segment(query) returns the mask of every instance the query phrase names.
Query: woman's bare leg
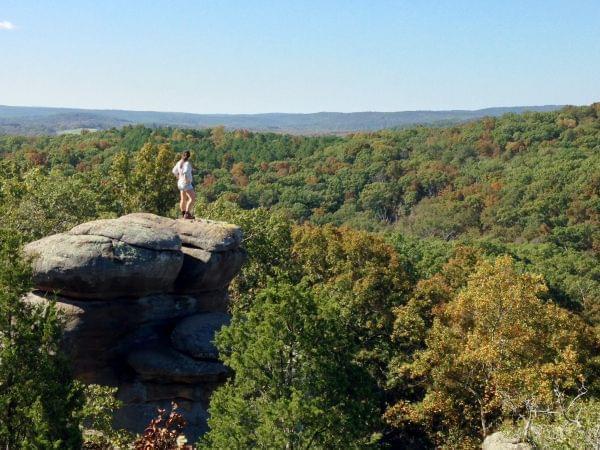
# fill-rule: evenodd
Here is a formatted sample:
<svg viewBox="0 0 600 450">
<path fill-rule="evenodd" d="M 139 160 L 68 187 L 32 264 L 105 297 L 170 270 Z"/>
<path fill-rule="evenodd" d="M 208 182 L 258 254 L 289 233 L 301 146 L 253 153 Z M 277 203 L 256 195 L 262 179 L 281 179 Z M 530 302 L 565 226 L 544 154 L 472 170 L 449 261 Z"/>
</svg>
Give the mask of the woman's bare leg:
<svg viewBox="0 0 600 450">
<path fill-rule="evenodd" d="M 184 191 L 180 191 L 180 200 L 179 204 L 180 210 L 182 212 L 182 216 L 184 212 L 185 214 L 186 208 L 187 199 Z"/>
<path fill-rule="evenodd" d="M 188 214 L 193 215 L 193 208 L 196 197 L 195 191 L 193 190 L 189 190 L 184 192 L 187 196 L 186 210 Z"/>
</svg>

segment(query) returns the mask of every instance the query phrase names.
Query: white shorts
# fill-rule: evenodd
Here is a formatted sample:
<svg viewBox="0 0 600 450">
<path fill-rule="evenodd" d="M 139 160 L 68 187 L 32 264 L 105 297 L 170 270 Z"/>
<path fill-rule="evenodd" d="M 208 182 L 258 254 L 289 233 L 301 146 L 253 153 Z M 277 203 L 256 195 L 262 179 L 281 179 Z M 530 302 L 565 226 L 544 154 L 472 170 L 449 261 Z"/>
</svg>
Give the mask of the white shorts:
<svg viewBox="0 0 600 450">
<path fill-rule="evenodd" d="M 178 189 L 183 192 L 186 191 L 192 190 L 194 189 L 192 184 L 190 183 L 188 183 L 184 180 L 180 180 L 177 184 Z"/>
</svg>

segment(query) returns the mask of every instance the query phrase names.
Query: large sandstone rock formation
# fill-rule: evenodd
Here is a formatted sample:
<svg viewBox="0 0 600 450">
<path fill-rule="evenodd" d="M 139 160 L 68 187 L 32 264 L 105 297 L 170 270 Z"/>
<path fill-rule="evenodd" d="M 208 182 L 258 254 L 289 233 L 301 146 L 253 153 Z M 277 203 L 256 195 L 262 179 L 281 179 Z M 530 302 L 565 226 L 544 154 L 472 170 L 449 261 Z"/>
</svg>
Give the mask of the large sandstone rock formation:
<svg viewBox="0 0 600 450">
<path fill-rule="evenodd" d="M 241 268 L 246 256 L 240 247 L 242 235 L 238 226 L 205 220 L 174 220 L 150 214 L 137 213 L 110 220 L 98 220 L 76 226 L 68 232 L 47 237 L 27 245 L 24 251 L 33 257 L 35 291 L 27 295 L 26 301 L 42 305 L 52 298 L 66 319 L 64 346 L 72 357 L 76 376 L 84 382 L 116 386 L 125 405 L 115 416 L 116 425 L 140 433 L 156 413 L 157 407 L 167 407 L 175 400 L 188 421 L 188 439 L 195 440 L 206 428 L 206 410 L 210 394 L 229 374 L 227 369 L 218 359 L 217 350 L 212 342 L 216 331 L 229 322 L 227 296 L 228 284 Z"/>
</svg>

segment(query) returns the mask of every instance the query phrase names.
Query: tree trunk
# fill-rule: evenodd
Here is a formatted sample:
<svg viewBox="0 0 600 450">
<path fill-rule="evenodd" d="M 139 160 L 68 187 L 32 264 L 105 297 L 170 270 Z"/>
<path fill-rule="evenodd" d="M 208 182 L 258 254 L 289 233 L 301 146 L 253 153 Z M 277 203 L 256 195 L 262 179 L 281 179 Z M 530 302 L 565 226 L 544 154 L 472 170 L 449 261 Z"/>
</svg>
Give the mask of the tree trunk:
<svg viewBox="0 0 600 450">
<path fill-rule="evenodd" d="M 481 406 L 480 409 L 480 417 L 482 429 L 482 436 L 485 440 L 486 435 L 487 437 L 488 431 L 487 426 L 485 418 L 485 412 L 483 406 Z"/>
</svg>

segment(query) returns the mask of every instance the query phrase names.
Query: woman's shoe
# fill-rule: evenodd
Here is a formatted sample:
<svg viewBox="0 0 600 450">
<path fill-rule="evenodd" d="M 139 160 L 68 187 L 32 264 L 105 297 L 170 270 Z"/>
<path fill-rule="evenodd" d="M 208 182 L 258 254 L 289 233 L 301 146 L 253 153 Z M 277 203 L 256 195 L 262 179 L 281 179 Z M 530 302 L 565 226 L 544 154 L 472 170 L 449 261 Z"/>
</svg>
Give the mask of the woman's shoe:
<svg viewBox="0 0 600 450">
<path fill-rule="evenodd" d="M 195 219 L 195 217 L 191 214 L 189 212 L 185 212 L 184 217 L 184 219 Z"/>
</svg>

